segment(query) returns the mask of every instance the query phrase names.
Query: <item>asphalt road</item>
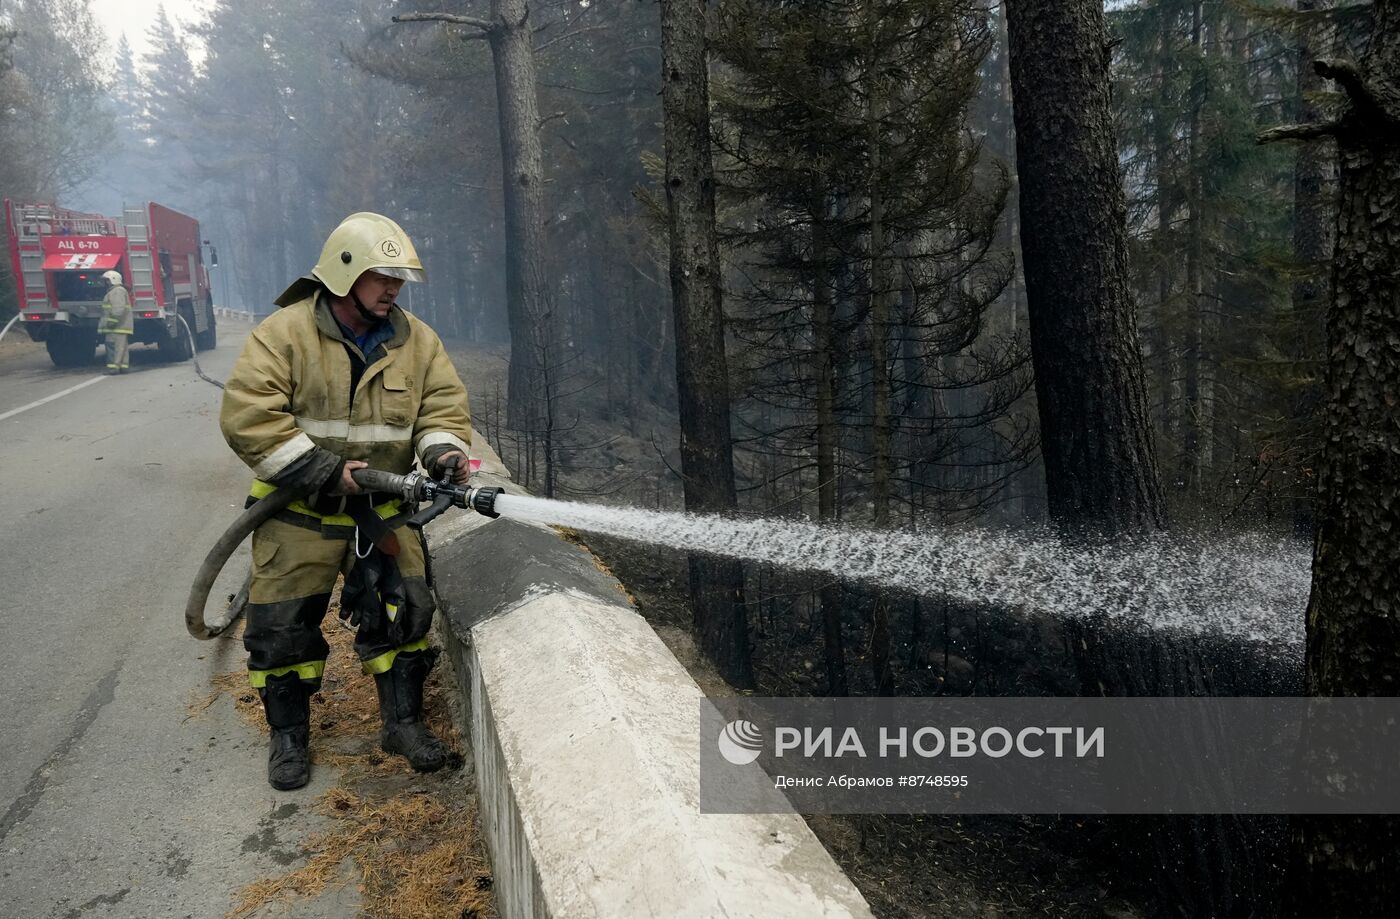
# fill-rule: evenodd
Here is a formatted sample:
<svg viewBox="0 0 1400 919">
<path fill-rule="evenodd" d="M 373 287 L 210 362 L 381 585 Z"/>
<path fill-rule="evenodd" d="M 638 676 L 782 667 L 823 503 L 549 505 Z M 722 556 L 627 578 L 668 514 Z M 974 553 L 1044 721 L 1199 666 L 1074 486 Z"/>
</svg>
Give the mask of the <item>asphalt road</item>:
<svg viewBox="0 0 1400 919">
<path fill-rule="evenodd" d="M 265 737 L 239 722 L 227 697 L 196 714 L 214 675 L 243 668 L 242 647 L 235 641 L 196 642 L 184 631 L 183 610 L 189 584 L 205 553 L 240 509 L 251 475 L 224 445 L 216 424 L 221 391 L 197 378 L 190 363 L 162 364 L 153 347 L 133 347 L 131 374 L 100 378 L 101 363 L 79 371 L 53 369 L 41 347 L 11 345 L 7 338 L 0 353 L 0 701 L 0 915 L 18 917 L 219 917 L 228 911 L 239 888 L 260 878 L 280 875 L 300 859 L 302 839 L 323 826 L 310 805 L 334 778 L 326 768 L 317 770 L 311 786 L 294 793 L 276 793 L 265 784 Z M 208 375 L 224 378 L 250 326 L 225 320 L 219 349 L 198 356 Z M 294 907 L 299 916 L 353 915 L 355 904 L 334 899 Z M 247 565 L 246 554 L 235 557 L 214 596 L 226 595 Z M 25 407 L 81 384 L 88 384 L 33 407 Z"/>
</svg>

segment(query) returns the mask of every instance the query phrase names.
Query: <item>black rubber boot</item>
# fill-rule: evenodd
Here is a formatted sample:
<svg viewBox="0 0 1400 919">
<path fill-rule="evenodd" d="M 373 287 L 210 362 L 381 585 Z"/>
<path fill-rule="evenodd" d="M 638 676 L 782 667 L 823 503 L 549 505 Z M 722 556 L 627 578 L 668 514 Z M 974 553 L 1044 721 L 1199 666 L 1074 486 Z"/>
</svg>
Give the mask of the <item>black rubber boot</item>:
<svg viewBox="0 0 1400 919">
<path fill-rule="evenodd" d="M 448 762 L 449 752 L 445 744 L 431 733 L 422 720 L 422 697 L 424 684 L 435 659 L 435 651 L 399 653 L 389 671 L 375 675 L 383 724 L 380 735 L 381 747 L 385 752 L 404 755 L 417 772 L 435 772 Z"/>
<path fill-rule="evenodd" d="M 284 675 L 268 677 L 265 687 L 260 690 L 270 731 L 270 746 L 268 772 L 268 783 L 277 790 L 290 790 L 302 787 L 308 783 L 310 770 L 308 747 L 310 697 L 315 688 L 305 684 L 297 673 L 292 672 Z"/>
</svg>

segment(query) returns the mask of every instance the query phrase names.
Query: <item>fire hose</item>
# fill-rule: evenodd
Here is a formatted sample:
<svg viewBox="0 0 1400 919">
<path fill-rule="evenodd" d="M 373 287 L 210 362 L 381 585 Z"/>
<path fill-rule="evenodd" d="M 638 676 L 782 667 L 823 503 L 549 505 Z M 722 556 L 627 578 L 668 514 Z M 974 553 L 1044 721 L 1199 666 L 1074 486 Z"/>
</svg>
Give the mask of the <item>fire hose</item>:
<svg viewBox="0 0 1400 919">
<path fill-rule="evenodd" d="M 3 329 L 0 329 L 0 340 L 3 340 L 4 336 L 10 329 L 20 318 L 20 313 L 17 312 L 15 316 L 10 319 Z"/>
<path fill-rule="evenodd" d="M 193 331 L 182 315 L 177 312 L 176 317 L 185 331 L 189 342 L 191 359 L 196 373 L 200 378 L 222 390 L 225 388 L 223 383 L 208 376 L 201 367 L 197 356 L 197 347 Z"/>
<path fill-rule="evenodd" d="M 370 468 L 355 469 L 350 476 L 364 490 L 398 496 L 410 508 L 384 521 L 384 526 L 390 530 L 404 524 L 418 530 L 450 508 L 471 509 L 487 517 L 498 517 L 493 506 L 502 489 L 492 486 L 461 486 L 452 482 L 453 467 L 448 465 L 438 480 L 416 470 L 402 475 Z M 232 553 L 260 524 L 284 510 L 301 496 L 299 492 L 284 488 L 258 500 L 233 522 L 208 553 L 194 580 L 185 608 L 185 622 L 190 635 L 199 640 L 208 640 L 223 634 L 242 614 L 247 602 L 248 584 L 232 598 L 223 615 L 213 624 L 205 619 L 205 608 L 209 593 Z M 428 507 L 417 508 L 424 501 Z"/>
<path fill-rule="evenodd" d="M 208 376 L 203 370 L 198 361 L 196 344 L 193 332 L 183 317 L 177 313 L 176 317 L 183 328 L 190 344 L 190 354 L 197 376 L 222 390 L 225 387 L 223 383 Z M 4 336 L 21 317 L 18 312 L 0 331 L 0 340 L 3 340 Z"/>
</svg>

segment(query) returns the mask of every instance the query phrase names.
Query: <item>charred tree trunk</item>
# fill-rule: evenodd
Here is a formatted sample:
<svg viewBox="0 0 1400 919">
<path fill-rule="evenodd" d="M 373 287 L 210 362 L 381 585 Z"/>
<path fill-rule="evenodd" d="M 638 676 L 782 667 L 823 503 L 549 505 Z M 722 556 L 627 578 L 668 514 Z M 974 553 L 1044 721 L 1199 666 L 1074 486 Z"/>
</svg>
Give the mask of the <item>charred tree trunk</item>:
<svg viewBox="0 0 1400 919">
<path fill-rule="evenodd" d="M 1021 199 L 1022 242 L 1030 315 L 1031 340 L 1051 519 L 1064 528 L 1107 535 L 1164 527 L 1165 513 L 1146 407 L 1144 372 L 1127 267 L 1126 212 L 1109 101 L 1108 57 L 1100 0 L 1013 0 L 1007 7 Z"/>
<path fill-rule="evenodd" d="M 1028 289 L 1032 348 L 1051 518 L 1065 533 L 1080 539 L 1130 537 L 1165 527 L 1166 517 L 1146 406 L 1144 372 L 1127 267 L 1126 206 L 1110 109 L 1107 47 L 1102 0 L 1008 0 L 1008 16 L 1021 192 L 1022 240 Z M 1228 883 L 1234 852 L 1245 847 L 1232 819 L 1207 817 L 1125 819 L 1111 824 L 1113 848 L 1133 871 L 1145 876 L 1163 899 L 1185 915 L 1245 915 L 1251 904 Z M 1066 627 L 1083 693 L 1122 696 L 1173 695 L 1208 691 L 1213 681 L 1192 641 L 1134 631 L 1103 618 Z M 1175 764 L 1187 776 L 1191 762 Z"/>
<path fill-rule="evenodd" d="M 1321 354 L 1323 318 L 1330 288 L 1328 267 L 1333 248 L 1336 213 L 1335 188 L 1335 154 L 1330 142 L 1297 145 L 1294 178 L 1293 247 L 1298 276 L 1291 290 L 1292 333 L 1289 337 L 1290 357 L 1302 362 Z M 1297 53 L 1297 109 L 1299 122 L 1316 123 L 1324 117 L 1315 98 L 1323 89 L 1325 82 L 1311 64 L 1328 46 L 1324 26 L 1301 27 Z M 1293 406 L 1293 417 L 1301 419 L 1315 418 L 1323 399 L 1321 382 L 1303 384 Z M 1295 533 L 1312 536 L 1313 507 L 1310 500 L 1296 498 L 1293 512 Z M 1312 12 L 1330 5 L 1319 0 L 1299 0 L 1297 7 L 1300 13 Z M 1308 430 L 1308 447 L 1316 447 L 1316 430 Z"/>
<path fill-rule="evenodd" d="M 527 0 L 491 0 L 491 24 L 486 35 L 492 49 L 500 126 L 505 232 L 506 299 L 511 345 L 507 415 L 509 427 L 531 431 L 539 426 L 543 366 L 548 352 L 552 306 L 545 270 L 543 175 L 532 31 Z"/>
<path fill-rule="evenodd" d="M 1148 325 L 1149 348 L 1158 383 L 1156 412 L 1164 448 L 1174 450 L 1183 441 L 1179 434 L 1179 417 L 1175 411 L 1179 398 L 1179 358 L 1173 333 L 1175 326 L 1173 289 L 1176 282 L 1176 262 L 1165 253 L 1177 204 L 1174 198 L 1171 168 L 1174 133 L 1174 106 L 1168 96 L 1167 88 L 1175 58 L 1171 52 L 1174 39 L 1174 17 L 1171 10 L 1164 7 L 1158 10 L 1159 21 L 1157 78 L 1159 90 L 1153 110 L 1153 140 L 1156 186 L 1154 197 L 1157 221 L 1157 286 L 1156 317 Z M 1179 472 L 1181 457 L 1169 455 L 1160 459 Z"/>
<path fill-rule="evenodd" d="M 869 201 L 869 341 L 871 366 L 872 416 L 871 442 L 873 526 L 877 529 L 888 527 L 891 483 L 891 451 L 890 386 L 888 344 L 891 311 L 890 253 L 886 238 L 882 151 L 882 123 L 884 115 L 884 88 L 877 48 L 878 11 L 872 2 L 866 9 L 866 27 L 871 57 L 867 72 Z M 875 696 L 893 695 L 889 623 L 889 598 L 883 590 L 876 589 L 871 614 L 871 667 Z"/>
<path fill-rule="evenodd" d="M 1299 145 L 1296 152 L 1294 179 L 1294 251 L 1301 273 L 1292 290 L 1292 308 L 1297 314 L 1321 313 L 1328 290 L 1328 277 L 1325 269 L 1332 250 L 1335 203 L 1329 191 L 1335 172 L 1328 147 L 1319 143 Z M 1315 98 L 1324 88 L 1324 81 L 1311 64 L 1325 46 L 1321 26 L 1301 29 L 1297 49 L 1297 108 L 1299 122 L 1319 122 L 1323 117 Z M 1297 8 L 1300 13 L 1313 12 L 1327 5 L 1319 0 L 1299 0 Z"/>
<path fill-rule="evenodd" d="M 1192 67 L 1195 75 L 1189 94 L 1191 107 L 1187 127 L 1186 192 L 1187 210 L 1186 291 L 1184 301 L 1186 308 L 1182 357 L 1183 392 L 1181 429 L 1184 435 L 1180 477 L 1188 494 L 1199 499 L 1206 440 L 1210 435 L 1203 398 L 1204 376 L 1202 299 L 1204 295 L 1204 235 L 1203 216 L 1204 192 L 1200 151 L 1201 117 L 1204 100 L 1201 69 L 1199 65 Z M 1191 48 L 1193 54 L 1199 57 L 1203 52 L 1203 12 L 1201 2 L 1192 4 Z"/>
<path fill-rule="evenodd" d="M 1006 333 L 1012 336 L 1018 331 L 1025 306 L 1025 286 L 1024 273 L 1021 267 L 1021 234 L 1019 210 L 1019 180 L 1014 163 L 1015 133 L 1012 113 L 1014 107 L 1009 60 L 1009 45 L 1005 4 L 997 4 L 997 42 L 1000 46 L 1000 103 L 1005 115 L 1001 144 L 1009 161 L 1009 185 L 1004 213 L 1008 246 L 1013 258 L 1017 259 L 1017 267 L 1008 286 L 1008 308 L 1005 315 Z"/>
<path fill-rule="evenodd" d="M 818 498 L 818 520 L 824 523 L 834 523 L 837 515 L 836 488 L 836 448 L 838 433 L 835 409 L 836 338 L 834 320 L 834 307 L 829 270 L 830 248 L 827 238 L 827 201 L 823 195 L 812 203 L 813 314 L 814 332 L 813 375 L 815 379 Z M 820 589 L 828 695 L 843 696 L 849 694 L 843 638 L 841 587 L 830 581 Z"/>
<path fill-rule="evenodd" d="M 710 150 L 706 0 L 661 0 L 665 174 L 670 233 L 670 276 L 675 319 L 676 367 L 685 503 L 688 512 L 727 513 L 736 508 L 719 257 L 715 225 L 715 184 Z M 701 647 L 726 679 L 737 687 L 751 687 L 753 677 L 740 562 L 692 555 L 689 566 L 690 593 Z"/>
<path fill-rule="evenodd" d="M 1341 83 L 1348 96 L 1347 109 L 1331 130 L 1336 136 L 1339 158 L 1340 203 L 1332 273 L 1333 296 L 1327 315 L 1327 398 L 1311 593 L 1307 612 L 1306 683 L 1310 695 L 1393 696 L 1400 692 L 1400 475 L 1400 268 L 1400 2 L 1375 0 L 1371 44 L 1358 65 L 1344 61 L 1318 61 L 1318 72 Z M 1389 913 L 1400 898 L 1400 817 L 1380 816 L 1300 819 L 1296 841 L 1304 892 L 1299 907 L 1310 915 L 1357 916 Z"/>
</svg>

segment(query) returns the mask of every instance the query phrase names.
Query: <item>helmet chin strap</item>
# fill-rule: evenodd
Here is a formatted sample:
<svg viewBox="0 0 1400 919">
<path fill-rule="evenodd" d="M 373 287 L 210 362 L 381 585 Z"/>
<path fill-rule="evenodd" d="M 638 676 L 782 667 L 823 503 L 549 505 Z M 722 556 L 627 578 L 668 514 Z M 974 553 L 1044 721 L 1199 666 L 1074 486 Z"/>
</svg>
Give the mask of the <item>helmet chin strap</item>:
<svg viewBox="0 0 1400 919">
<path fill-rule="evenodd" d="M 355 292 L 352 287 L 349 293 L 352 302 L 360 316 L 367 324 L 372 325 L 377 324 L 380 320 L 380 318 L 368 310 L 363 304 Z"/>
</svg>

